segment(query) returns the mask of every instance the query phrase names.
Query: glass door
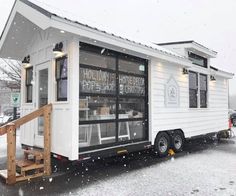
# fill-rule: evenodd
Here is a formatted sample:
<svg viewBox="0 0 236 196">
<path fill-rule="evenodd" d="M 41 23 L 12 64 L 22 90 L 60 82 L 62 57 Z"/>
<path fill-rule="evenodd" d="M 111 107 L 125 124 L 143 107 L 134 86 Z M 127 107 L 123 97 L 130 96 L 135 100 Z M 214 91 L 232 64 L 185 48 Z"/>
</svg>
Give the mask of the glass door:
<svg viewBox="0 0 236 196">
<path fill-rule="evenodd" d="M 47 64 L 43 64 L 36 67 L 36 82 L 37 80 L 36 89 L 36 107 L 39 108 L 43 107 L 43 106 L 48 104 L 48 66 Z M 44 121 L 43 117 L 39 117 L 36 123 L 37 125 L 35 126 L 37 126 L 35 134 L 35 146 L 43 147 L 43 139 L 44 125 Z"/>
</svg>

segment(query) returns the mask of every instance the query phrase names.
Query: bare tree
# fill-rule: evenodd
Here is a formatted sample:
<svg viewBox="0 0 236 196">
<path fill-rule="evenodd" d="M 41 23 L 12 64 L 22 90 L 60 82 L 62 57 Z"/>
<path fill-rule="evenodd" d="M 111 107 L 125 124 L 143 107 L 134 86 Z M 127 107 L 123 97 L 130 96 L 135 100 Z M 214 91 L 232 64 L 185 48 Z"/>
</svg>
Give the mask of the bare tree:
<svg viewBox="0 0 236 196">
<path fill-rule="evenodd" d="M 7 59 L 0 59 L 0 82 L 6 87 L 12 89 L 18 89 L 20 88 L 21 78 L 21 66 L 20 62 Z"/>
</svg>

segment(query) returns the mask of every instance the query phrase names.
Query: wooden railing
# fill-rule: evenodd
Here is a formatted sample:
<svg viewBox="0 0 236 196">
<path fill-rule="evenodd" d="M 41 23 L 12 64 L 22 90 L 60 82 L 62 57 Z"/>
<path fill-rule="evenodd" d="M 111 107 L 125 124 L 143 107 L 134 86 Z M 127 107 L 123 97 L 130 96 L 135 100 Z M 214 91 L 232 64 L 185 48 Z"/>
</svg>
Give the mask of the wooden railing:
<svg viewBox="0 0 236 196">
<path fill-rule="evenodd" d="M 51 132 L 51 128 L 50 124 L 51 120 L 52 104 L 48 104 L 33 112 L 23 117 L 9 123 L 1 127 L 0 128 L 0 136 L 6 134 L 7 134 L 7 180 L 6 178 L 7 184 L 12 184 L 16 183 L 16 129 L 20 127 L 22 125 L 29 122 L 30 121 L 41 116 L 45 117 L 44 118 L 44 174 L 47 175 L 51 175 L 51 136 L 50 138 Z"/>
</svg>

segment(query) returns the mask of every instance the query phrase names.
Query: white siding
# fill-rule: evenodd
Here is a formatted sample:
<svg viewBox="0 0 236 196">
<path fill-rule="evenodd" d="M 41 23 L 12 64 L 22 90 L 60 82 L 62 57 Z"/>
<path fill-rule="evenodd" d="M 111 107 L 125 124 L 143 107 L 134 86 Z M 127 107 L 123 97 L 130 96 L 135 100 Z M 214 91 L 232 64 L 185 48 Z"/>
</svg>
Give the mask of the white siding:
<svg viewBox="0 0 236 196">
<path fill-rule="evenodd" d="M 150 85 L 150 90 L 149 94 L 150 98 L 150 117 L 149 121 L 152 135 L 151 139 L 153 143 L 158 131 L 168 130 L 181 128 L 184 131 L 185 137 L 190 137 L 207 133 L 214 132 L 228 128 L 228 87 L 227 80 L 216 76 L 216 82 L 213 82 L 208 79 L 208 108 L 189 108 L 189 94 L 188 75 L 182 75 L 182 66 L 175 65 L 167 62 L 162 62 L 155 59 L 151 61 L 151 65 L 149 74 L 151 79 L 149 83 Z M 165 106 L 165 86 L 167 82 L 172 75 L 177 82 L 179 86 L 179 91 L 180 97 L 179 102 L 179 106 L 174 108 L 170 108 Z"/>
<path fill-rule="evenodd" d="M 47 62 L 49 70 L 49 93 L 48 102 L 53 104 L 52 120 L 51 127 L 52 128 L 51 139 L 52 144 L 51 149 L 52 152 L 69 158 L 71 160 L 78 160 L 78 109 L 78 98 L 79 94 L 78 89 L 79 84 L 78 80 L 79 48 L 79 44 L 78 40 L 74 40 L 73 37 L 62 37 L 63 35 L 59 35 L 59 31 L 49 29 L 45 31 L 39 30 L 34 36 L 31 43 L 28 47 L 25 56 L 30 55 L 34 71 L 33 96 L 33 103 L 25 103 L 25 69 L 22 70 L 22 84 L 21 88 L 22 92 L 21 115 L 23 116 L 37 109 L 36 104 L 37 97 L 36 96 L 36 83 L 35 68 Z M 68 101 L 64 102 L 56 102 L 56 97 L 55 65 L 54 56 L 52 51 L 54 44 L 59 42 L 63 40 L 63 50 L 68 56 Z M 37 119 L 21 127 L 21 143 L 26 145 L 33 146 L 35 145 L 35 131 L 37 131 Z M 43 147 L 43 139 L 41 144 L 36 146 Z"/>
</svg>

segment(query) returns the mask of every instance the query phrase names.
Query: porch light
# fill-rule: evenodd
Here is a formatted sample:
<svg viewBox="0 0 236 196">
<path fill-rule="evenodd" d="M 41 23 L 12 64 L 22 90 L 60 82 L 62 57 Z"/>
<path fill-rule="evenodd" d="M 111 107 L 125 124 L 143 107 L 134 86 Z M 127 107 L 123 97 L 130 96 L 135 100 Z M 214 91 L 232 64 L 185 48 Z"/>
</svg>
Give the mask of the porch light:
<svg viewBox="0 0 236 196">
<path fill-rule="evenodd" d="M 211 74 L 210 79 L 213 83 L 214 82 L 216 81 L 215 77 L 212 75 Z"/>
<path fill-rule="evenodd" d="M 62 51 L 63 47 L 63 43 L 61 42 L 59 43 L 57 43 L 53 49 L 53 53 L 56 55 L 61 55 L 64 53 Z"/>
<path fill-rule="evenodd" d="M 22 62 L 22 65 L 25 67 L 29 67 L 30 65 L 30 56 L 29 54 L 26 58 L 25 56 Z"/>
<path fill-rule="evenodd" d="M 189 73 L 188 69 L 184 68 L 183 69 L 183 74 L 185 75 Z"/>
</svg>

